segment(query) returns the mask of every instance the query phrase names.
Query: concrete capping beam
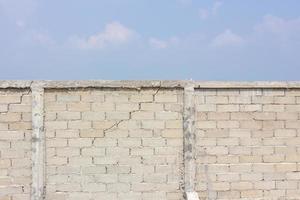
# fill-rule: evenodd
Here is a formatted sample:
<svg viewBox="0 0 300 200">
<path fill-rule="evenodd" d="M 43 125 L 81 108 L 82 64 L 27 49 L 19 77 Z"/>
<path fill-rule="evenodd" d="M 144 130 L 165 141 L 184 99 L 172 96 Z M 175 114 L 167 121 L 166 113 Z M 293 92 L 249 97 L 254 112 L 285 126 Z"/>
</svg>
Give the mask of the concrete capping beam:
<svg viewBox="0 0 300 200">
<path fill-rule="evenodd" d="M 196 89 L 204 88 L 211 89 L 226 89 L 230 88 L 243 89 L 243 88 L 248 89 L 255 88 L 259 88 L 263 89 L 264 88 L 268 88 L 273 89 L 271 88 L 277 89 L 275 88 L 281 89 L 285 89 L 300 88 L 300 81 L 262 81 L 246 82 L 242 82 L 222 81 L 205 81 L 199 82 L 193 82 L 195 90 Z"/>
<path fill-rule="evenodd" d="M 12 80 L 0 80 L 0 88 L 3 89 L 13 88 L 20 89 L 30 88 L 30 87 L 32 83 L 32 81 L 28 81 Z"/>
<path fill-rule="evenodd" d="M 31 196 L 31 200 L 40 200 L 44 199 L 45 195 L 45 145 L 44 122 L 44 89 L 41 85 L 37 84 L 31 84 L 32 100 L 32 179 Z"/>
<path fill-rule="evenodd" d="M 87 81 L 45 81 L 43 86 L 47 89 L 54 89 L 75 88 L 120 88 L 131 89 L 135 89 L 139 90 L 143 88 L 182 88 L 186 85 L 186 81 L 163 81 L 157 80 L 141 81 L 135 80 L 137 81 L 124 80 L 119 81 L 101 80 L 90 81 L 86 80 Z"/>
<path fill-rule="evenodd" d="M 184 107 L 183 114 L 183 137 L 184 143 L 183 147 L 184 159 L 184 187 L 185 195 L 184 195 L 187 200 L 199 200 L 198 195 L 195 191 L 196 175 L 196 168 L 195 145 L 195 138 L 196 140 L 195 131 L 195 106 L 194 85 L 189 85 L 184 88 L 184 99 L 183 103 Z"/>
<path fill-rule="evenodd" d="M 118 81 L 116 80 L 85 80 L 77 81 L 73 80 L 67 81 L 51 81 L 37 80 L 33 81 L 25 80 L 2 80 L 0 83 L 0 89 L 15 88 L 29 88 L 32 83 L 39 85 L 46 89 L 83 88 L 121 88 L 136 89 L 157 87 L 166 88 L 180 88 L 182 89 L 187 86 L 192 86 L 196 89 L 206 88 L 207 89 L 218 89 L 235 88 L 239 89 L 246 88 L 250 89 L 253 88 L 280 88 L 285 89 L 300 88 L 300 81 L 269 81 L 243 82 L 221 81 L 199 81 L 177 80 L 149 80 L 145 81 L 123 80 Z"/>
</svg>

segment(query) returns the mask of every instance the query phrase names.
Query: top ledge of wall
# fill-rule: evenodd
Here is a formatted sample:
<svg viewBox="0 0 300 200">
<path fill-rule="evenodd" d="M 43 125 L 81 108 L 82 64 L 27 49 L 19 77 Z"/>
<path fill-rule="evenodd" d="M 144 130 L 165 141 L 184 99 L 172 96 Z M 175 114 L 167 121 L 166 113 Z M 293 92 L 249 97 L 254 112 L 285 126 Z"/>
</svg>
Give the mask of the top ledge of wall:
<svg viewBox="0 0 300 200">
<path fill-rule="evenodd" d="M 166 80 L 162 80 L 132 81 L 127 80 L 122 81 L 110 80 L 93 80 L 71 81 L 44 81 L 40 80 L 36 81 L 24 80 L 2 80 L 0 83 L 0 89 L 11 88 L 21 88 L 19 89 L 34 87 L 40 87 L 48 89 L 78 88 L 130 88 L 134 89 L 147 88 L 157 87 L 168 88 L 183 88 L 188 86 L 198 89 L 204 88 L 209 89 L 209 88 L 213 89 L 224 88 L 222 89 L 233 88 L 291 88 L 300 88 L 300 81 L 282 81 L 277 82 L 271 81 L 242 82 L 222 81 L 196 81 L 178 80 L 170 81 Z"/>
<path fill-rule="evenodd" d="M 0 81 L 0 88 L 4 89 L 7 88 L 16 88 L 23 89 L 31 87 L 33 81 L 25 80 L 27 81 L 13 80 L 4 80 Z"/>
</svg>

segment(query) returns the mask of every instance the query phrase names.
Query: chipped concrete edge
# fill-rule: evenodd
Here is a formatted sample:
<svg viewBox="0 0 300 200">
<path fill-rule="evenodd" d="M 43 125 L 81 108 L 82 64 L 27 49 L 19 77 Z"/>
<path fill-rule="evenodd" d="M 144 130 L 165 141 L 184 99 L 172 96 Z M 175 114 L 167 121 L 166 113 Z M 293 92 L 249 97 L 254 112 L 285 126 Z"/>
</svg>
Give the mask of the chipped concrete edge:
<svg viewBox="0 0 300 200">
<path fill-rule="evenodd" d="M 32 83 L 30 87 L 32 94 L 32 179 L 31 196 L 31 200 L 40 200 L 44 199 L 45 195 L 45 146 L 44 123 L 44 89 L 42 85 L 38 83 Z"/>
<path fill-rule="evenodd" d="M 244 82 L 222 81 L 199 81 L 177 80 L 147 80 L 143 81 L 135 80 L 85 80 L 77 81 L 73 80 L 67 81 L 58 81 L 36 80 L 32 81 L 28 80 L 2 80 L 0 83 L 0 88 L 4 89 L 15 88 L 23 89 L 24 88 L 29 88 L 32 82 L 35 84 L 40 85 L 46 89 L 52 89 L 75 88 L 126 88 L 137 89 L 154 87 L 169 88 L 180 88 L 182 89 L 188 85 L 192 85 L 196 89 L 207 88 L 205 89 L 232 88 L 285 88 L 289 89 L 296 88 L 300 88 L 300 81 L 264 81 Z"/>
<path fill-rule="evenodd" d="M 195 145 L 195 141 L 196 137 L 195 132 L 195 114 L 196 116 L 195 108 L 195 104 L 194 85 L 186 85 L 184 88 L 184 99 L 183 103 L 184 107 L 183 112 L 183 137 L 184 143 L 183 147 L 184 159 L 184 190 L 185 194 L 184 195 L 186 200 L 199 200 L 198 195 L 195 191 L 196 175 L 196 168 Z"/>
</svg>

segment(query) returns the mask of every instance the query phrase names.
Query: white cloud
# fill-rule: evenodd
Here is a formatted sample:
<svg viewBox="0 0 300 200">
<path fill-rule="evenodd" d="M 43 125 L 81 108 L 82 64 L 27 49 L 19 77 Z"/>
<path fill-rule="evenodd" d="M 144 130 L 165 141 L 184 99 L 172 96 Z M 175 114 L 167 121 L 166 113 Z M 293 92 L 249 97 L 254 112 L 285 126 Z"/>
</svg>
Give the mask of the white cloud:
<svg viewBox="0 0 300 200">
<path fill-rule="evenodd" d="M 26 23 L 25 22 L 21 20 L 17 20 L 16 23 L 16 25 L 17 27 L 22 29 L 26 27 Z"/>
<path fill-rule="evenodd" d="M 220 8 L 223 4 L 222 2 L 218 1 L 214 2 L 214 3 L 212 7 L 212 14 L 215 15 L 217 14 Z"/>
<path fill-rule="evenodd" d="M 212 46 L 217 47 L 230 46 L 234 46 L 241 45 L 245 43 L 245 40 L 241 36 L 234 33 L 229 29 L 227 29 L 222 33 L 218 35 L 214 38 L 212 42 Z"/>
<path fill-rule="evenodd" d="M 27 30 L 26 28 L 22 30 L 20 37 L 16 38 L 18 40 L 18 44 L 22 45 L 20 46 L 33 47 L 53 47 L 58 45 L 56 41 L 52 38 L 48 32 L 49 31 L 44 30 L 28 29 Z"/>
<path fill-rule="evenodd" d="M 269 44 L 267 45 L 275 44 L 279 44 L 287 47 L 290 46 L 300 45 L 300 18 L 288 19 L 283 18 L 270 15 L 266 15 L 261 22 L 254 26 L 254 30 L 247 35 L 241 36 L 233 32 L 229 29 L 218 35 L 214 38 L 211 45 L 215 47 L 230 46 L 234 46 L 246 44 Z"/>
<path fill-rule="evenodd" d="M 287 38 L 295 36 L 299 36 L 300 32 L 300 18 L 292 19 L 285 19 L 278 17 L 270 15 L 265 15 L 262 22 L 256 26 L 255 25 L 255 30 L 257 33 L 266 34 L 277 36 L 283 38 Z"/>
<path fill-rule="evenodd" d="M 47 31 L 37 30 L 25 30 L 22 35 L 22 36 L 21 40 L 27 45 L 35 45 L 47 47 L 53 46 L 57 44 L 55 40 L 51 37 Z"/>
<path fill-rule="evenodd" d="M 201 9 L 203 8 L 199 9 L 199 15 L 202 20 L 204 20 L 208 18 L 210 14 L 210 12 L 206 9 Z"/>
<path fill-rule="evenodd" d="M 52 39 L 48 33 L 33 31 L 31 36 L 34 43 L 36 43 L 40 45 L 46 46 L 50 46 L 55 44 L 55 41 Z"/>
<path fill-rule="evenodd" d="M 168 47 L 168 45 L 166 41 L 161 40 L 154 38 L 150 38 L 149 41 L 149 45 L 154 48 L 160 49 L 164 49 Z"/>
<path fill-rule="evenodd" d="M 111 22 L 106 25 L 103 31 L 85 38 L 77 37 L 79 36 L 74 36 L 69 39 L 69 41 L 72 45 L 82 49 L 99 49 L 104 48 L 110 45 L 118 45 L 127 43 L 134 38 L 137 34 L 132 30 L 126 27 L 118 22 Z"/>
<path fill-rule="evenodd" d="M 199 15 L 202 20 L 204 20 L 211 16 L 214 16 L 218 14 L 220 7 L 224 4 L 220 1 L 215 1 L 212 6 L 211 8 L 203 9 L 205 8 L 200 8 L 199 11 Z"/>
<path fill-rule="evenodd" d="M 159 49 L 164 49 L 176 44 L 180 41 L 179 40 L 177 37 L 171 37 L 166 40 L 162 40 L 155 38 L 150 38 L 149 40 L 149 44 L 152 48 Z"/>
</svg>

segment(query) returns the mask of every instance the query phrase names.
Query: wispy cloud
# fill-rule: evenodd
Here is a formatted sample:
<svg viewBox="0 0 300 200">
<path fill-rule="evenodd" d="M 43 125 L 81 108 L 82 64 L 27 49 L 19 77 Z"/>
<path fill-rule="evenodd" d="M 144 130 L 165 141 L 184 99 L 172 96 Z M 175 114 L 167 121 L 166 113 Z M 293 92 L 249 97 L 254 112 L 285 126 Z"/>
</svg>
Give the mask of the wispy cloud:
<svg viewBox="0 0 300 200">
<path fill-rule="evenodd" d="M 166 41 L 160 40 L 156 38 L 150 38 L 149 41 L 149 45 L 154 48 L 160 49 L 164 49 L 168 47 L 168 45 Z"/>
<path fill-rule="evenodd" d="M 106 47 L 110 45 L 118 45 L 127 43 L 134 38 L 137 34 L 136 32 L 118 22 L 113 22 L 106 24 L 106 25 L 103 31 L 87 37 L 86 38 L 75 36 L 70 37 L 69 42 L 70 44 L 74 46 L 81 49 L 101 49 Z"/>
<path fill-rule="evenodd" d="M 216 36 L 210 44 L 215 47 L 232 46 L 236 46 L 246 44 L 244 43 L 257 45 L 258 44 L 276 44 L 288 46 L 294 46 L 300 44 L 300 18 L 287 19 L 275 16 L 269 15 L 265 15 L 262 20 L 262 21 L 258 23 L 254 26 L 253 31 L 246 35 L 240 35 L 235 33 L 228 29 Z"/>
<path fill-rule="evenodd" d="M 212 7 L 212 14 L 215 15 L 216 15 L 223 4 L 222 2 L 218 1 L 214 2 L 214 3 Z"/>
<path fill-rule="evenodd" d="M 176 44 L 179 42 L 179 38 L 177 37 L 171 37 L 165 40 L 163 40 L 155 38 L 151 37 L 153 38 L 148 39 L 150 40 L 148 41 L 150 46 L 155 49 L 164 49 Z"/>
<path fill-rule="evenodd" d="M 45 46 L 50 46 L 55 44 L 56 43 L 51 37 L 48 33 L 44 32 L 32 31 L 31 36 L 32 39 L 34 43 Z"/>
<path fill-rule="evenodd" d="M 214 16 L 218 14 L 219 10 L 223 4 L 223 2 L 219 1 L 215 1 L 210 8 L 200 8 L 199 11 L 199 15 L 202 20 L 204 20 L 210 17 L 210 16 Z"/>
<path fill-rule="evenodd" d="M 215 47 L 233 46 L 241 45 L 245 43 L 245 39 L 241 36 L 232 32 L 229 28 L 222 33 L 216 36 L 213 40 L 211 44 Z"/>
<path fill-rule="evenodd" d="M 254 30 L 255 28 L 256 33 L 261 34 L 267 34 L 270 36 L 274 37 L 279 37 L 282 39 L 287 39 L 291 38 L 298 37 L 300 36 L 300 18 L 290 19 L 286 19 L 270 15 L 265 15 L 262 22 L 255 26 Z"/>
<path fill-rule="evenodd" d="M 209 10 L 200 8 L 199 11 L 199 15 L 202 20 L 204 20 L 208 18 L 210 14 Z"/>
<path fill-rule="evenodd" d="M 26 27 L 26 23 L 22 20 L 18 20 L 17 19 L 16 24 L 17 27 L 22 29 Z"/>
<path fill-rule="evenodd" d="M 22 31 L 22 35 L 20 39 L 20 40 L 23 45 L 30 46 L 51 47 L 57 45 L 57 42 L 52 38 L 48 32 L 49 31 L 41 30 L 25 29 Z"/>
</svg>

